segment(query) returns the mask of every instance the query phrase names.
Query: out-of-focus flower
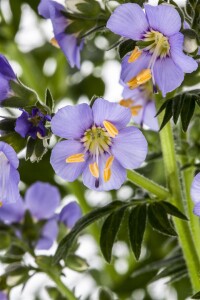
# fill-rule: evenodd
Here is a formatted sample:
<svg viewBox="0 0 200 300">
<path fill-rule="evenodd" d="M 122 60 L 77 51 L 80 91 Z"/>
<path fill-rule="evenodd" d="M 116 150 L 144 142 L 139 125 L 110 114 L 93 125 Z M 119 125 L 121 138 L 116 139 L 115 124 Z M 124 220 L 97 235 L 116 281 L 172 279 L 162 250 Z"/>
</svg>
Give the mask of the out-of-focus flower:
<svg viewBox="0 0 200 300">
<path fill-rule="evenodd" d="M 153 92 L 152 87 L 148 84 L 150 83 L 146 83 L 133 90 L 127 87 L 125 87 L 122 94 L 123 98 L 120 102 L 120 105 L 124 106 L 130 109 L 132 114 L 133 120 L 135 123 L 140 125 L 141 126 L 146 125 L 151 129 L 155 131 L 158 131 L 159 127 L 157 119 L 155 116 L 156 114 L 156 109 L 155 104 L 153 98 Z"/>
<path fill-rule="evenodd" d="M 4 293 L 0 291 L 0 300 L 8 300 L 8 296 Z"/>
<path fill-rule="evenodd" d="M 129 87 L 133 89 L 146 82 L 151 79 L 154 86 L 157 85 L 162 92 L 163 96 L 180 86 L 184 78 L 184 73 L 190 73 L 197 69 L 198 65 L 196 61 L 191 57 L 183 53 L 184 35 L 180 33 L 181 25 L 181 18 L 177 11 L 173 6 L 165 4 L 156 6 L 145 5 L 145 14 L 140 5 L 128 3 L 118 6 L 107 22 L 107 28 L 108 28 L 115 33 L 127 38 L 137 41 L 137 45 L 130 55 L 126 55 L 122 62 L 122 69 L 121 78 Z"/>
<path fill-rule="evenodd" d="M 25 195 L 25 200 L 23 201 L 20 197 L 16 204 L 7 204 L 3 205 L 0 209 L 0 220 L 8 224 L 19 223 L 24 217 L 25 211 L 28 210 L 36 221 L 44 220 L 46 222 L 41 230 L 39 239 L 36 244 L 36 249 L 49 249 L 53 243 L 56 239 L 58 232 L 58 221 L 63 222 L 68 228 L 72 228 L 75 223 L 81 216 L 81 211 L 77 203 L 73 202 L 65 206 L 61 212 L 58 216 L 55 211 L 58 207 L 60 203 L 60 195 L 58 189 L 50 184 L 41 182 L 37 182 L 30 186 Z M 63 214 L 63 210 L 66 212 Z"/>
<path fill-rule="evenodd" d="M 18 161 L 17 155 L 14 150 L 11 146 L 4 142 L 0 142 L 0 203 L 1 205 L 5 205 L 7 203 L 16 202 L 19 198 L 20 196 L 18 186 L 20 178 L 17 169 L 19 165 L 19 159 Z"/>
<path fill-rule="evenodd" d="M 123 107 L 116 103 L 111 103 L 99 97 L 94 103 L 92 108 L 87 104 L 82 104 L 75 106 L 67 106 L 59 110 L 53 118 L 51 123 L 53 133 L 68 140 L 57 143 L 53 149 L 50 161 L 55 171 L 59 176 L 68 181 L 75 181 L 83 172 L 83 182 L 88 188 L 100 191 L 106 190 L 119 189 L 126 178 L 126 169 L 133 169 L 139 167 L 145 159 L 147 152 L 147 142 L 140 130 L 132 126 L 126 127 L 129 122 L 131 117 L 131 113 L 129 109 Z"/>
<path fill-rule="evenodd" d="M 25 138 L 25 137 L 30 136 L 34 139 L 38 137 L 45 137 L 47 132 L 45 125 L 46 121 L 50 121 L 51 119 L 52 118 L 48 115 L 44 115 L 38 108 L 33 108 L 30 114 L 28 112 L 24 110 L 19 118 L 17 118 L 16 122 L 15 131 Z"/>
<path fill-rule="evenodd" d="M 193 211 L 195 215 L 200 216 L 200 173 L 198 173 L 194 178 L 193 183 L 192 181 L 191 193 L 191 197 L 194 203 L 195 204 L 194 209 Z"/>
<path fill-rule="evenodd" d="M 0 54 L 0 103 L 1 105 L 1 101 L 7 98 L 11 92 L 10 83 L 11 80 L 16 80 L 16 76 L 11 66 L 7 60 L 4 56 Z"/>
<path fill-rule="evenodd" d="M 71 67 L 77 66 L 75 67 L 80 68 L 80 51 L 81 51 L 83 47 L 84 41 L 79 39 L 75 34 L 68 34 L 66 33 L 66 29 L 70 23 L 70 21 L 65 14 L 66 12 L 66 8 L 62 5 L 54 1 L 48 0 L 41 0 L 38 9 L 39 14 L 45 18 L 50 19 L 51 19 L 52 25 L 53 25 L 54 37 L 52 40 L 52 44 L 56 46 L 59 46 L 64 53 Z"/>
</svg>

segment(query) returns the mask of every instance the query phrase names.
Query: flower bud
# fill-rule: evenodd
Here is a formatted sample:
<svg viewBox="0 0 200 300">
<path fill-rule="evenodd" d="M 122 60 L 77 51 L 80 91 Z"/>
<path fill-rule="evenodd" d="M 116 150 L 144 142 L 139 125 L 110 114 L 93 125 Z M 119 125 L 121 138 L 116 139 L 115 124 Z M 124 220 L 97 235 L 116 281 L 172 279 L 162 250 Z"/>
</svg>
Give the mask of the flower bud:
<svg viewBox="0 0 200 300">
<path fill-rule="evenodd" d="M 191 29 L 186 29 L 182 32 L 184 35 L 184 41 L 183 50 L 188 53 L 192 53 L 196 51 L 198 47 L 197 39 L 197 35 L 195 31 Z"/>
</svg>

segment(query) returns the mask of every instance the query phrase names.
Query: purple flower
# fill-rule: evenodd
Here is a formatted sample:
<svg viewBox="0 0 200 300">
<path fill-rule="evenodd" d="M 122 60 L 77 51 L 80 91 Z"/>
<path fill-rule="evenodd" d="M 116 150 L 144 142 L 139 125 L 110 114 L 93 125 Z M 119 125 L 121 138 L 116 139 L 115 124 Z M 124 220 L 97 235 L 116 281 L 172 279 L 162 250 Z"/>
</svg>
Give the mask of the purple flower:
<svg viewBox="0 0 200 300">
<path fill-rule="evenodd" d="M 151 87 L 148 83 L 146 83 L 133 90 L 128 87 L 125 87 L 122 94 L 123 98 L 120 102 L 120 106 L 121 105 L 130 109 L 133 117 L 133 121 L 137 124 L 142 125 L 140 126 L 147 125 L 151 130 L 158 131 L 159 127 L 157 119 L 155 116 L 156 115 L 156 111 L 155 104 L 153 98 L 153 91 Z"/>
<path fill-rule="evenodd" d="M 51 19 L 52 24 L 55 37 L 52 40 L 52 44 L 61 48 L 66 57 L 69 62 L 70 66 L 72 67 L 77 66 L 75 67 L 80 68 L 80 51 L 81 51 L 83 47 L 84 41 L 77 38 L 78 37 L 74 34 L 68 34 L 65 32 L 68 25 L 69 25 L 69 21 L 65 15 L 63 14 L 67 11 L 66 10 L 64 6 L 54 1 L 48 0 L 41 0 L 38 9 L 39 14 L 43 16 L 44 18 Z"/>
<path fill-rule="evenodd" d="M 16 122 L 15 131 L 25 138 L 25 137 L 30 136 L 34 139 L 38 137 L 45 137 L 47 132 L 45 125 L 46 121 L 50 121 L 51 119 L 52 118 L 48 115 L 44 115 L 38 108 L 33 108 L 30 114 L 28 112 L 24 110 L 19 118 L 17 118 Z"/>
<path fill-rule="evenodd" d="M 0 300 L 8 300 L 8 296 L 4 293 L 0 291 Z"/>
<path fill-rule="evenodd" d="M 191 197 L 194 203 L 195 204 L 194 209 L 193 211 L 195 215 L 200 216 L 200 173 L 198 173 L 194 178 L 193 183 L 192 181 L 191 192 Z"/>
<path fill-rule="evenodd" d="M 180 16 L 175 8 L 169 5 L 159 5 L 157 6 L 145 5 L 145 13 L 139 5 L 129 3 L 118 6 L 107 22 L 107 26 L 111 31 L 124 37 L 138 41 L 137 45 L 131 55 L 126 55 L 122 62 L 122 67 L 121 78 L 129 87 L 134 88 L 152 79 L 153 85 L 157 84 L 164 97 L 169 92 L 180 86 L 184 78 L 184 73 L 190 73 L 197 69 L 198 65 L 196 61 L 191 57 L 183 53 L 183 48 L 184 38 L 183 34 L 179 32 L 181 28 L 181 20 Z"/>
<path fill-rule="evenodd" d="M 80 208 L 76 202 L 73 202 L 65 206 L 59 215 L 56 214 L 55 211 L 58 207 L 60 203 L 60 195 L 58 189 L 50 184 L 41 182 L 37 182 L 30 186 L 25 195 L 25 199 L 24 201 L 20 198 L 18 198 L 17 203 L 10 204 L 6 203 L 0 209 L 0 220 L 7 224 L 18 223 L 22 221 L 24 217 L 26 209 L 28 210 L 36 221 L 45 220 L 47 221 L 41 230 L 39 239 L 36 244 L 36 249 L 49 249 L 57 238 L 58 230 L 58 221 L 62 222 L 69 228 L 73 227 L 75 223 L 81 216 Z"/>
<path fill-rule="evenodd" d="M 10 92 L 11 92 L 10 83 L 11 80 L 15 80 L 17 79 L 15 74 L 12 68 L 7 60 L 4 56 L 0 54 L 0 103 L 1 105 L 1 101 L 7 98 L 8 97 Z"/>
<path fill-rule="evenodd" d="M 0 204 L 3 205 L 6 203 L 16 202 L 19 198 L 20 197 L 19 192 L 18 186 L 20 179 L 17 169 L 19 165 L 19 161 L 17 157 L 17 155 L 12 147 L 4 142 L 0 142 Z"/>
<path fill-rule="evenodd" d="M 53 149 L 50 161 L 56 173 L 64 179 L 70 182 L 78 178 L 81 173 L 83 173 L 83 182 L 88 188 L 100 191 L 106 190 L 119 189 L 126 179 L 126 169 L 138 168 L 145 159 L 147 152 L 147 143 L 140 130 L 132 126 L 125 128 L 129 122 L 131 117 L 131 113 L 129 109 L 123 107 L 116 103 L 111 103 L 101 98 L 97 98 L 91 109 L 88 104 L 82 104 L 75 106 L 67 106 L 59 110 L 52 119 L 52 129 L 53 133 L 68 140 L 57 143 Z"/>
</svg>

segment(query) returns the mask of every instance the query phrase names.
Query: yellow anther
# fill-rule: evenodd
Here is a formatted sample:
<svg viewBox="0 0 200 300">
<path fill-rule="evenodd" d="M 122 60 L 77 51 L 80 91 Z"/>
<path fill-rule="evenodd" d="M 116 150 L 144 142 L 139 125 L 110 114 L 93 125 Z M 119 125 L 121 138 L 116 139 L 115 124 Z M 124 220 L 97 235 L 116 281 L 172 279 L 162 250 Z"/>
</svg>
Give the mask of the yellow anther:
<svg viewBox="0 0 200 300">
<path fill-rule="evenodd" d="M 124 100 L 126 99 L 122 99 L 119 103 L 120 105 L 125 107 L 130 108 L 134 105 L 134 100 L 130 99 Z"/>
<path fill-rule="evenodd" d="M 103 178 L 105 182 L 108 182 L 110 180 L 111 174 L 111 169 L 110 168 L 108 169 L 104 169 L 104 171 Z"/>
<path fill-rule="evenodd" d="M 142 107 L 142 105 L 139 105 L 131 107 L 131 110 L 132 116 L 137 116 L 139 112 Z"/>
<path fill-rule="evenodd" d="M 118 135 L 118 130 L 111 122 L 107 121 L 103 121 L 103 124 L 107 131 L 111 137 L 115 138 L 116 135 Z"/>
<path fill-rule="evenodd" d="M 98 166 L 96 162 L 92 163 L 94 164 L 89 164 L 89 169 L 91 173 L 93 176 L 93 177 L 98 178 L 99 178 L 99 170 Z"/>
<path fill-rule="evenodd" d="M 105 169 L 110 169 L 114 160 L 114 156 L 110 156 L 107 160 L 105 166 L 104 170 Z"/>
<path fill-rule="evenodd" d="M 0 207 L 4 206 L 3 205 L 3 202 L 1 200 L 0 202 Z"/>
<path fill-rule="evenodd" d="M 131 63 L 135 61 L 141 56 L 142 52 L 138 47 L 135 47 L 128 60 L 128 63 Z"/>
<path fill-rule="evenodd" d="M 149 69 L 143 69 L 137 76 L 132 79 L 127 83 L 130 88 L 133 89 L 139 86 L 140 85 L 145 83 L 150 80 L 152 76 L 151 74 L 151 70 Z"/>
<path fill-rule="evenodd" d="M 54 36 L 50 41 L 50 42 L 54 47 L 59 48 L 60 48 L 60 47 L 56 39 L 55 38 Z"/>
<path fill-rule="evenodd" d="M 80 153 L 76 154 L 70 156 L 66 159 L 66 163 L 76 163 L 83 162 L 85 161 L 84 156 L 84 154 Z"/>
</svg>

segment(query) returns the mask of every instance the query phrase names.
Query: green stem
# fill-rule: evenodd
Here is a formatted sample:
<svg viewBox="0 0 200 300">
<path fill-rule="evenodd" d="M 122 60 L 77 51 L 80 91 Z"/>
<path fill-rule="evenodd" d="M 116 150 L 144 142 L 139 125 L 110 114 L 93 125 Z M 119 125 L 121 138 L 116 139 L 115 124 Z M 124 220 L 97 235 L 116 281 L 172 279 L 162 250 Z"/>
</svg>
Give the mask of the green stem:
<svg viewBox="0 0 200 300">
<path fill-rule="evenodd" d="M 170 121 L 165 126 L 160 132 L 160 136 L 164 163 L 165 167 L 166 177 L 169 189 L 172 195 L 171 202 L 177 207 L 184 212 L 184 205 L 183 196 L 180 183 L 177 163 L 175 149 L 174 141 Z M 200 264 L 196 249 L 191 233 L 188 223 L 177 218 L 174 218 L 174 222 L 178 236 L 180 245 L 182 249 L 188 270 L 190 280 L 194 291 L 198 291 L 200 288 L 200 282 L 199 278 Z M 158 118 L 160 125 L 163 118 L 163 113 L 161 113 Z"/>
<path fill-rule="evenodd" d="M 140 174 L 132 170 L 128 170 L 127 173 L 127 175 L 128 179 L 136 185 L 143 188 L 149 192 L 162 199 L 165 199 L 169 197 L 170 195 L 168 190 Z"/>
<path fill-rule="evenodd" d="M 58 289 L 63 296 L 66 297 L 67 300 L 77 300 L 77 299 L 72 292 L 72 291 L 67 288 L 62 281 L 61 282 L 60 275 L 59 277 L 56 273 L 52 272 L 50 272 L 49 270 L 48 275 L 55 283 Z"/>
</svg>

